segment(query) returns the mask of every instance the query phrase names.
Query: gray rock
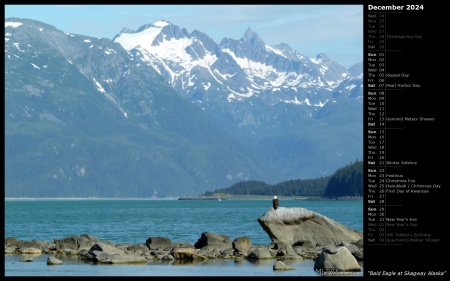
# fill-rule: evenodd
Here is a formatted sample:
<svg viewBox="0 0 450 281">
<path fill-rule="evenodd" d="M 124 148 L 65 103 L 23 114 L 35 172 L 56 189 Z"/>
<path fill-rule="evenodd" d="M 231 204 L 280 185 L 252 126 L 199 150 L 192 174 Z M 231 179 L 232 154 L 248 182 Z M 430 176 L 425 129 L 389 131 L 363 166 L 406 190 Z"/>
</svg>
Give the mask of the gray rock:
<svg viewBox="0 0 450 281">
<path fill-rule="evenodd" d="M 363 251 L 359 250 L 354 250 L 350 252 L 352 253 L 351 254 L 358 260 L 362 261 L 364 256 L 363 253 Z"/>
<path fill-rule="evenodd" d="M 361 245 L 361 243 L 351 244 L 347 244 L 347 243 L 343 245 L 340 245 L 346 247 L 357 260 L 363 260 L 363 251 L 356 245 Z"/>
<path fill-rule="evenodd" d="M 50 256 L 49 256 L 47 260 L 47 265 L 62 265 L 62 261 L 54 257 Z"/>
<path fill-rule="evenodd" d="M 273 258 L 268 248 L 264 247 L 259 247 L 250 252 L 248 256 L 247 255 L 247 259 L 269 259 Z"/>
<path fill-rule="evenodd" d="M 289 245 L 284 245 L 278 246 L 278 249 L 276 253 L 277 258 L 282 259 L 302 259 L 302 257 L 298 255 L 296 251 L 294 250 L 292 246 L 288 244 Z"/>
<path fill-rule="evenodd" d="M 33 257 L 29 256 L 25 256 L 21 258 L 20 261 L 23 262 L 33 262 Z"/>
<path fill-rule="evenodd" d="M 123 250 L 128 253 L 133 254 L 141 255 L 150 251 L 146 245 L 125 245 L 124 249 Z"/>
<path fill-rule="evenodd" d="M 5 238 L 5 246 L 16 247 L 20 244 L 20 242 L 17 238 L 13 237 L 7 237 L 9 238 Z"/>
<path fill-rule="evenodd" d="M 174 247 L 179 248 L 188 248 L 195 249 L 195 247 L 192 243 L 180 242 L 178 243 L 174 243 L 174 245 L 173 243 Z"/>
<path fill-rule="evenodd" d="M 79 250 L 69 249 L 64 249 L 63 252 L 66 255 L 79 255 L 80 253 L 80 251 Z"/>
<path fill-rule="evenodd" d="M 365 239 L 361 239 L 355 243 L 356 246 L 360 248 L 363 248 L 364 240 Z"/>
<path fill-rule="evenodd" d="M 273 268 L 274 272 L 276 270 L 294 270 L 296 269 L 287 265 L 283 262 L 282 261 L 278 261 L 274 264 Z"/>
<path fill-rule="evenodd" d="M 170 254 L 168 254 L 166 255 L 161 257 L 161 260 L 168 261 L 172 261 L 176 259 Z"/>
<path fill-rule="evenodd" d="M 252 247 L 252 243 L 250 238 L 248 237 L 237 237 L 239 238 L 235 238 L 232 243 L 233 249 L 241 248 L 242 249 L 247 249 L 251 247 Z"/>
<path fill-rule="evenodd" d="M 204 232 L 198 240 L 194 245 L 196 249 L 202 248 L 218 250 L 219 251 L 227 249 L 231 249 L 233 248 L 233 244 L 231 238 L 225 235 L 218 234 L 210 232 Z"/>
<path fill-rule="evenodd" d="M 132 263 L 146 263 L 147 259 L 142 256 L 137 255 L 133 254 L 129 254 L 111 244 L 101 242 L 96 244 L 89 250 L 88 255 L 85 255 L 86 259 L 90 257 L 94 262 L 111 264 Z"/>
<path fill-rule="evenodd" d="M 341 246 L 339 247 L 325 247 L 322 252 L 316 260 L 314 266 L 314 270 L 319 271 L 329 272 L 352 271 L 361 271 L 361 267 L 356 259 L 350 252 L 346 247 Z"/>
<path fill-rule="evenodd" d="M 234 253 L 233 253 L 236 258 L 245 257 L 249 254 L 248 253 L 247 249 L 241 248 L 240 249 L 239 247 L 234 249 Z"/>
<path fill-rule="evenodd" d="M 287 244 L 295 245 L 299 241 L 309 241 L 312 245 L 324 247 L 325 246 L 336 246 L 343 243 L 355 243 L 362 238 L 362 233 L 358 231 L 345 226 L 327 217 L 304 208 L 291 208 L 279 207 L 276 211 L 271 208 L 262 216 L 257 220 L 270 237 L 274 243 Z"/>
<path fill-rule="evenodd" d="M 41 240 L 42 241 L 34 240 L 34 239 L 31 241 L 20 241 L 19 245 L 17 246 L 18 252 L 22 253 L 37 254 L 45 251 L 45 249 L 47 249 L 49 244 L 45 241 Z M 41 251 L 37 251 L 38 248 Z"/>
<path fill-rule="evenodd" d="M 94 236 L 85 234 L 78 236 L 71 236 L 66 238 L 60 239 L 55 239 L 54 241 L 55 247 L 57 252 L 62 252 L 64 251 L 68 253 L 74 251 L 69 251 L 72 250 L 80 251 L 83 250 L 88 250 L 96 243 L 100 242 L 100 240 Z"/>
<path fill-rule="evenodd" d="M 199 249 L 199 251 L 197 253 L 202 256 L 204 256 L 210 259 L 214 259 L 218 257 L 219 255 L 219 253 L 212 251 L 208 250 L 210 249 L 203 248 L 201 249 Z"/>
<path fill-rule="evenodd" d="M 42 254 L 42 250 L 38 248 L 30 247 L 22 247 L 18 249 L 18 253 L 23 254 L 34 254 L 39 255 L 37 254 Z"/>
<path fill-rule="evenodd" d="M 15 247 L 5 246 L 4 250 L 5 254 L 15 254 L 17 250 L 17 248 Z"/>
<path fill-rule="evenodd" d="M 175 259 L 190 260 L 203 260 L 207 259 L 207 257 L 200 255 L 193 250 L 195 249 L 187 248 L 181 248 L 174 250 L 171 254 Z"/>
<path fill-rule="evenodd" d="M 161 237 L 151 237 L 146 240 L 146 244 L 148 248 L 149 249 L 151 250 L 164 249 L 172 246 L 172 241 L 169 239 Z"/>
</svg>

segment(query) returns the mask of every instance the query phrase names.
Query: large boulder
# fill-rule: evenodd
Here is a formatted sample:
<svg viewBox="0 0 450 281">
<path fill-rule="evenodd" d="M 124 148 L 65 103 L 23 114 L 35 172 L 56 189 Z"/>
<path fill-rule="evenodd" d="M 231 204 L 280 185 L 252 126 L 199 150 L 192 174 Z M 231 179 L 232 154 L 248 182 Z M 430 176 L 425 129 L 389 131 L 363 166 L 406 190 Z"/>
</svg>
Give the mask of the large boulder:
<svg viewBox="0 0 450 281">
<path fill-rule="evenodd" d="M 9 238 L 5 238 L 5 246 L 12 247 L 16 247 L 20 244 L 20 240 L 16 239 L 18 238 L 12 237 L 7 237 Z"/>
<path fill-rule="evenodd" d="M 303 208 L 291 208 L 279 207 L 276 211 L 272 207 L 262 216 L 258 220 L 259 223 L 269 236 L 272 241 L 279 245 L 300 245 L 307 244 L 320 247 L 331 246 L 338 246 L 344 244 L 355 244 L 363 238 L 363 233 L 343 225 L 325 216 Z"/>
<path fill-rule="evenodd" d="M 26 254 L 39 255 L 43 253 L 48 247 L 48 243 L 45 241 L 39 241 L 34 239 L 31 241 L 19 241 L 19 244 L 15 248 L 14 252 L 21 254 Z M 5 253 L 8 252 L 6 251 L 7 247 L 5 247 Z M 7 248 L 10 249 L 14 247 L 12 247 Z M 11 242 L 14 243 L 16 242 Z"/>
<path fill-rule="evenodd" d="M 91 235 L 85 234 L 78 236 L 72 236 L 61 239 L 55 239 L 54 242 L 55 243 L 56 251 L 61 252 L 69 252 L 69 250 L 75 250 L 77 251 L 88 250 L 94 245 L 100 241 L 101 240 L 96 237 Z"/>
<path fill-rule="evenodd" d="M 273 257 L 267 247 L 257 247 L 248 254 L 247 259 L 272 259 Z"/>
<path fill-rule="evenodd" d="M 169 248 L 172 246 L 172 242 L 170 239 L 162 237 L 149 237 L 146 241 L 146 246 L 151 250 L 164 249 Z"/>
<path fill-rule="evenodd" d="M 316 260 L 314 266 L 314 270 L 317 272 L 329 272 L 329 273 L 345 271 L 361 271 L 361 268 L 355 257 L 354 257 L 346 247 L 340 246 L 342 247 L 325 247 L 322 252 L 320 256 Z"/>
<path fill-rule="evenodd" d="M 233 247 L 233 242 L 229 236 L 223 235 L 210 232 L 204 232 L 198 240 L 194 245 L 196 249 L 214 250 L 221 251 L 228 249 L 232 249 Z"/>
</svg>

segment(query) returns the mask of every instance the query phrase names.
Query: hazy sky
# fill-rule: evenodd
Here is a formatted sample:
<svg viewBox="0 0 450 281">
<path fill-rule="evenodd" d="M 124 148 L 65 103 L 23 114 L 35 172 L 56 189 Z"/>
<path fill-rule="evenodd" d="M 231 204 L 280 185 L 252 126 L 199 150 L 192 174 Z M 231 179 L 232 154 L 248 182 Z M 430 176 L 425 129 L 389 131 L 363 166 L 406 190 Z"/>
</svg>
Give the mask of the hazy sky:
<svg viewBox="0 0 450 281">
<path fill-rule="evenodd" d="M 162 20 L 168 21 L 175 25 L 185 29 L 190 33 L 196 29 L 206 34 L 219 44 L 223 38 L 240 39 L 249 27 L 258 34 L 267 45 L 276 45 L 284 42 L 301 54 L 312 58 L 320 53 L 324 53 L 338 63 L 346 67 L 363 61 L 363 5 L 5 5 L 5 18 L 12 17 L 26 18 L 41 21 L 65 32 L 112 39 L 117 34 L 125 27 L 136 31 L 140 26 Z"/>
</svg>

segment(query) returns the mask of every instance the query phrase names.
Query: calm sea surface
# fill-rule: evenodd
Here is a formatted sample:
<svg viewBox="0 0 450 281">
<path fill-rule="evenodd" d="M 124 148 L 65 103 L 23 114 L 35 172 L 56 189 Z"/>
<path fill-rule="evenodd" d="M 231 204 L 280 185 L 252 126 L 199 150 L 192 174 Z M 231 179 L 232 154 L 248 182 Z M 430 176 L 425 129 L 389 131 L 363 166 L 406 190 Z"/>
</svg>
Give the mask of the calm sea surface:
<svg viewBox="0 0 450 281">
<path fill-rule="evenodd" d="M 132 200 L 69 199 L 61 200 L 26 200 L 6 199 L 5 204 L 5 228 L 4 237 L 15 237 L 20 240 L 44 240 L 48 242 L 56 238 L 89 234 L 114 243 L 122 243 L 143 244 L 148 238 L 157 236 L 167 238 L 174 242 L 186 242 L 195 244 L 203 232 L 211 232 L 228 236 L 232 239 L 245 236 L 250 237 L 253 245 L 269 245 L 272 241 L 256 220 L 271 208 L 271 199 L 265 200 L 164 200 L 160 199 Z M 308 260 L 284 262 L 296 269 L 287 271 L 273 271 L 274 260 L 256 261 L 231 261 L 218 259 L 186 265 L 165 261 L 150 262 L 144 265 L 93 265 L 73 257 L 63 259 L 63 265 L 55 266 L 46 266 L 47 255 L 35 256 L 32 262 L 20 262 L 21 256 L 15 255 L 5 255 L 5 276 L 319 276 L 313 269 L 314 261 Z M 302 207 L 326 216 L 350 228 L 363 232 L 363 201 L 319 201 L 284 199 L 280 197 L 280 207 Z M 363 276 L 360 272 L 352 276 Z"/>
</svg>

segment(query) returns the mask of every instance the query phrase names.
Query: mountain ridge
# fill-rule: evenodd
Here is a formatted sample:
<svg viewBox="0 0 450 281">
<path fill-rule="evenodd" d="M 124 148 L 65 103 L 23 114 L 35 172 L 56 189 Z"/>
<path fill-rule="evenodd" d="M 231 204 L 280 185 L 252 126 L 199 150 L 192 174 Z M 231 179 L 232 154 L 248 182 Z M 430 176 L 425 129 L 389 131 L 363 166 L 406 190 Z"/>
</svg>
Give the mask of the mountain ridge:
<svg viewBox="0 0 450 281">
<path fill-rule="evenodd" d="M 230 185 L 241 180 L 255 179 L 270 182 L 326 174 L 362 156 L 361 90 L 349 79 L 332 89 L 322 89 L 321 83 L 308 87 L 297 97 L 292 95 L 294 89 L 274 95 L 272 89 L 264 90 L 264 77 L 261 72 L 242 68 L 234 51 L 222 52 L 220 46 L 205 34 L 196 30 L 189 34 L 181 28 L 162 26 L 168 34 L 157 34 L 150 43 L 167 44 L 167 38 L 193 43 L 180 51 L 193 61 L 177 60 L 178 73 L 157 63 L 162 60 L 141 46 L 128 50 L 113 40 L 66 33 L 44 23 L 27 19 L 5 18 L 5 111 L 5 194 L 9 197 L 46 196 L 125 197 L 149 197 L 155 192 L 162 197 L 195 195 L 208 190 Z M 125 28 L 121 31 L 134 35 L 159 26 L 149 23 L 137 33 Z M 250 87 L 256 94 L 234 91 L 243 85 Z M 334 100 L 314 106 L 313 96 L 319 96 L 316 100 Z M 336 151 L 343 156 L 329 158 Z M 280 44 L 286 52 L 291 47 Z M 324 160 L 314 159 L 322 153 Z M 258 75 L 249 76 L 251 70 Z M 219 56 L 212 62 L 213 54 Z M 194 59 L 204 59 L 201 64 Z M 332 137 L 333 143 L 326 142 Z M 320 66 L 315 72 L 320 73 Z"/>
</svg>

